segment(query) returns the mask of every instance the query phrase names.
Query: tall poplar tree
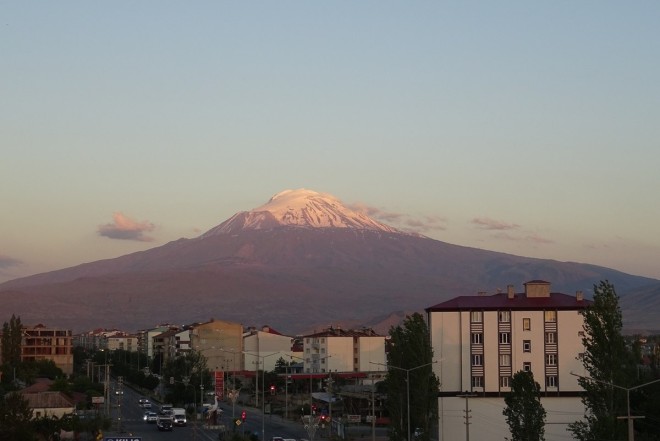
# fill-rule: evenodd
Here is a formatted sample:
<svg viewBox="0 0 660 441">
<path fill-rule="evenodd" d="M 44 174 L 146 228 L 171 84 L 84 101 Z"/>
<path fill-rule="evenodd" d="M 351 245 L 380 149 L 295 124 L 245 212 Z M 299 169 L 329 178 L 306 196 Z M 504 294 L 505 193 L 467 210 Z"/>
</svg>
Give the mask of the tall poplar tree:
<svg viewBox="0 0 660 441">
<path fill-rule="evenodd" d="M 387 358 L 388 369 L 385 383 L 387 391 L 387 400 L 386 404 L 390 417 L 390 440 L 396 441 L 406 440 L 413 435 L 408 433 L 408 417 L 410 417 L 410 430 L 421 429 L 421 434 L 417 435 L 417 439 L 426 440 L 430 439 L 430 429 L 433 421 L 437 420 L 437 401 L 439 381 L 433 372 L 433 354 L 428 326 L 421 314 L 415 313 L 404 320 L 403 325 L 390 328 L 390 346 Z M 409 377 L 409 388 L 406 386 Z M 408 406 L 411 412 L 408 416 Z"/>
<path fill-rule="evenodd" d="M 2 329 L 2 337 L 0 342 L 1 348 L 1 354 L 3 373 L 3 378 L 6 381 L 13 378 L 13 369 L 17 368 L 21 361 L 22 324 L 20 318 L 13 315 L 12 316 L 9 322 L 4 322 Z"/>
<path fill-rule="evenodd" d="M 520 371 L 513 375 L 511 387 L 511 392 L 505 396 L 505 401 L 506 407 L 503 412 L 506 418 L 512 436 L 511 441 L 544 441 L 546 411 L 541 404 L 540 397 L 541 386 L 535 381 L 532 372 Z"/>
<path fill-rule="evenodd" d="M 585 391 L 582 400 L 586 409 L 585 419 L 569 425 L 569 429 L 580 441 L 596 441 L 608 439 L 626 439 L 626 421 L 618 421 L 616 417 L 627 414 L 626 391 L 620 388 L 631 387 L 635 377 L 636 367 L 632 352 L 627 349 L 622 333 L 622 314 L 618 302 L 619 298 L 612 284 L 607 281 L 601 281 L 598 285 L 594 285 L 594 293 L 593 304 L 580 312 L 584 318 L 584 336 L 582 340 L 585 350 L 581 359 L 588 375 L 579 378 L 578 382 Z"/>
</svg>

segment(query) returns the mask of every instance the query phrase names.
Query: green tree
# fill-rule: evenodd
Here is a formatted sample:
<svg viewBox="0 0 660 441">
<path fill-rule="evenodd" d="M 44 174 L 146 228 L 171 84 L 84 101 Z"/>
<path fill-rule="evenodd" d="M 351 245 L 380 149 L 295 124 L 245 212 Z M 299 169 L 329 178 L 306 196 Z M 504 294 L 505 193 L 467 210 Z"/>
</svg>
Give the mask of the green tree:
<svg viewBox="0 0 660 441">
<path fill-rule="evenodd" d="M 18 392 L 12 392 L 5 395 L 0 401 L 0 441 L 32 441 L 36 440 L 36 433 L 33 428 L 31 421 L 33 412 L 28 403 Z"/>
<path fill-rule="evenodd" d="M 407 430 L 421 429 L 421 434 L 416 438 L 428 441 L 430 437 L 431 422 L 437 418 L 437 400 L 439 381 L 432 370 L 433 354 L 428 326 L 421 314 L 415 313 L 404 320 L 403 324 L 390 329 L 389 351 L 387 357 L 388 370 L 385 382 L 387 393 L 386 405 L 391 419 L 390 432 L 390 440 L 395 441 L 408 440 L 412 434 Z"/>
<path fill-rule="evenodd" d="M 626 415 L 626 391 L 612 386 L 631 387 L 636 375 L 636 365 L 632 352 L 627 349 L 622 333 L 622 316 L 619 304 L 619 298 L 612 284 L 607 281 L 601 281 L 598 285 L 594 285 L 594 293 L 593 304 L 581 311 L 584 319 L 584 336 L 582 340 L 585 350 L 581 359 L 588 375 L 579 378 L 578 382 L 585 391 L 582 400 L 586 409 L 585 419 L 569 425 L 569 429 L 580 441 L 594 441 L 608 439 L 624 439 L 626 435 L 626 421 L 618 421 L 617 416 Z"/>
<path fill-rule="evenodd" d="M 546 412 L 541 403 L 540 398 L 541 386 L 535 381 L 532 372 L 519 371 L 512 377 L 511 392 L 505 396 L 505 401 L 506 407 L 503 412 L 506 418 L 512 436 L 510 441 L 543 441 L 544 437 Z"/>
<path fill-rule="evenodd" d="M 14 379 L 14 370 L 20 366 L 21 358 L 22 324 L 20 318 L 12 314 L 10 321 L 3 323 L 2 332 L 2 337 L 0 343 L 3 374 L 2 378 L 7 382 Z"/>
<path fill-rule="evenodd" d="M 163 380 L 168 391 L 165 398 L 167 402 L 171 402 L 178 405 L 195 401 L 199 402 L 200 381 L 203 382 L 205 391 L 210 391 L 211 383 L 211 374 L 207 368 L 207 363 L 206 359 L 200 351 L 190 351 L 184 355 L 175 357 L 169 360 L 163 368 Z M 174 384 L 170 383 L 170 378 L 174 378 Z"/>
</svg>

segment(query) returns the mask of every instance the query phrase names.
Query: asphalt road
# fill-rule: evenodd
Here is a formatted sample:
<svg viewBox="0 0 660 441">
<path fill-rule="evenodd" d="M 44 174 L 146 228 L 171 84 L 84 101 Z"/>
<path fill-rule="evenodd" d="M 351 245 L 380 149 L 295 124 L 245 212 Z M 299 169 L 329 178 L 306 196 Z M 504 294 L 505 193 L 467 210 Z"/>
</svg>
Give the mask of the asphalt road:
<svg viewBox="0 0 660 441">
<path fill-rule="evenodd" d="M 111 415 L 113 422 L 113 428 L 104 434 L 105 437 L 139 437 L 144 441 L 185 441 L 189 440 L 202 441 L 218 441 L 221 431 L 216 428 L 208 428 L 201 422 L 189 420 L 187 427 L 175 427 L 172 432 L 161 432 L 157 430 L 156 425 L 147 423 L 143 420 L 144 410 L 137 404 L 141 394 L 125 386 L 122 395 L 111 394 Z M 328 435 L 328 427 L 322 427 L 317 429 L 313 437 L 304 426 L 301 421 L 292 421 L 267 414 L 262 414 L 260 409 L 249 407 L 236 406 L 233 411 L 236 416 L 240 416 L 242 411 L 246 411 L 246 422 L 232 429 L 232 404 L 222 402 L 218 405 L 223 411 L 218 423 L 224 425 L 227 433 L 233 430 L 256 434 L 259 440 L 270 441 L 272 437 L 279 437 L 287 439 L 325 441 Z M 368 427 L 355 427 L 351 430 L 353 437 L 357 434 L 355 430 L 362 432 L 360 437 L 369 440 L 371 433 Z M 153 403 L 153 411 L 158 411 L 158 403 Z M 383 434 L 379 433 L 378 439 L 382 439 Z"/>
</svg>

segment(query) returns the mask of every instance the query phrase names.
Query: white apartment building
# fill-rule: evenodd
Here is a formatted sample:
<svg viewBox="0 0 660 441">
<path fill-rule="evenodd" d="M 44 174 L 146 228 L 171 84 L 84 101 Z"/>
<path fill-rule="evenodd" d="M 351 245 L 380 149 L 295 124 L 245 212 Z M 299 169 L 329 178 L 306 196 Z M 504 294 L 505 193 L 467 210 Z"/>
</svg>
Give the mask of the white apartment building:
<svg viewBox="0 0 660 441">
<path fill-rule="evenodd" d="M 297 358 L 300 357 L 292 352 L 293 338 L 280 333 L 268 326 L 264 326 L 259 330 L 250 327 L 243 335 L 244 357 L 244 362 L 245 370 L 251 371 L 262 370 L 269 372 L 275 369 L 277 361 L 281 358 L 288 362 L 298 362 Z"/>
<path fill-rule="evenodd" d="M 309 335 L 303 336 L 303 373 L 350 372 L 369 372 L 386 370 L 385 337 L 378 335 L 371 329 L 347 330 L 331 327 L 321 332 Z"/>
<path fill-rule="evenodd" d="M 503 415 L 505 393 L 509 393 L 511 376 L 520 370 L 531 371 L 542 389 L 542 404 L 547 412 L 545 431 L 545 441 L 571 440 L 571 435 L 567 430 L 568 424 L 582 418 L 585 411 L 578 394 L 582 391 L 572 373 L 585 374 L 580 357 L 584 350 L 581 339 L 583 331 L 583 317 L 578 313 L 592 303 L 579 292 L 574 296 L 551 292 L 550 282 L 535 280 L 524 284 L 524 293 L 515 293 L 513 285 L 509 285 L 506 293 L 457 297 L 426 309 L 434 356 L 434 371 L 440 380 L 438 436 L 439 441 L 453 441 L 465 439 L 503 439 L 510 436 L 509 428 Z"/>
</svg>

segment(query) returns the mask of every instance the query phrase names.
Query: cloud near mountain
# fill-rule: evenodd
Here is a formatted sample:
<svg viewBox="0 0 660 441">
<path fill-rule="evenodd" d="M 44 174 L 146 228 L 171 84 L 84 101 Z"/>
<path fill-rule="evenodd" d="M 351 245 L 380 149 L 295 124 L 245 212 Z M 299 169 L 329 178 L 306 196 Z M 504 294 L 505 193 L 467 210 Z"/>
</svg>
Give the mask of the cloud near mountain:
<svg viewBox="0 0 660 441">
<path fill-rule="evenodd" d="M 4 310 L 19 315 L 26 324 L 47 321 L 49 325 L 82 330 L 98 327 L 115 327 L 131 330 L 149 327 L 159 322 L 184 323 L 207 320 L 211 317 L 252 325 L 268 324 L 283 332 L 289 333 L 340 322 L 366 323 L 373 317 L 386 316 L 395 311 L 417 311 L 459 295 L 474 295 L 483 291 L 494 293 L 512 284 L 520 289 L 528 280 L 541 279 L 550 282 L 554 292 L 572 293 L 582 290 L 588 298 L 592 287 L 603 279 L 612 282 L 621 296 L 625 323 L 655 329 L 660 308 L 660 281 L 593 265 L 524 257 L 450 244 L 392 227 L 344 205 L 331 195 L 301 189 L 281 191 L 263 205 L 252 210 L 240 212 L 195 238 L 177 240 L 148 250 L 0 283 L 0 301 Z M 141 240 L 155 227 L 150 222 L 136 222 L 118 212 L 111 224 L 101 226 L 99 233 L 114 238 Z M 530 232 L 507 228 L 488 230 L 495 234 L 518 234 L 522 241 Z"/>
<path fill-rule="evenodd" d="M 147 242 L 153 241 L 153 238 L 145 235 L 146 232 L 150 232 L 154 230 L 156 226 L 152 223 L 147 221 L 138 222 L 132 219 L 120 212 L 113 213 L 113 222 L 98 227 L 97 233 L 101 236 L 106 237 L 111 239 L 128 240 Z"/>
</svg>

